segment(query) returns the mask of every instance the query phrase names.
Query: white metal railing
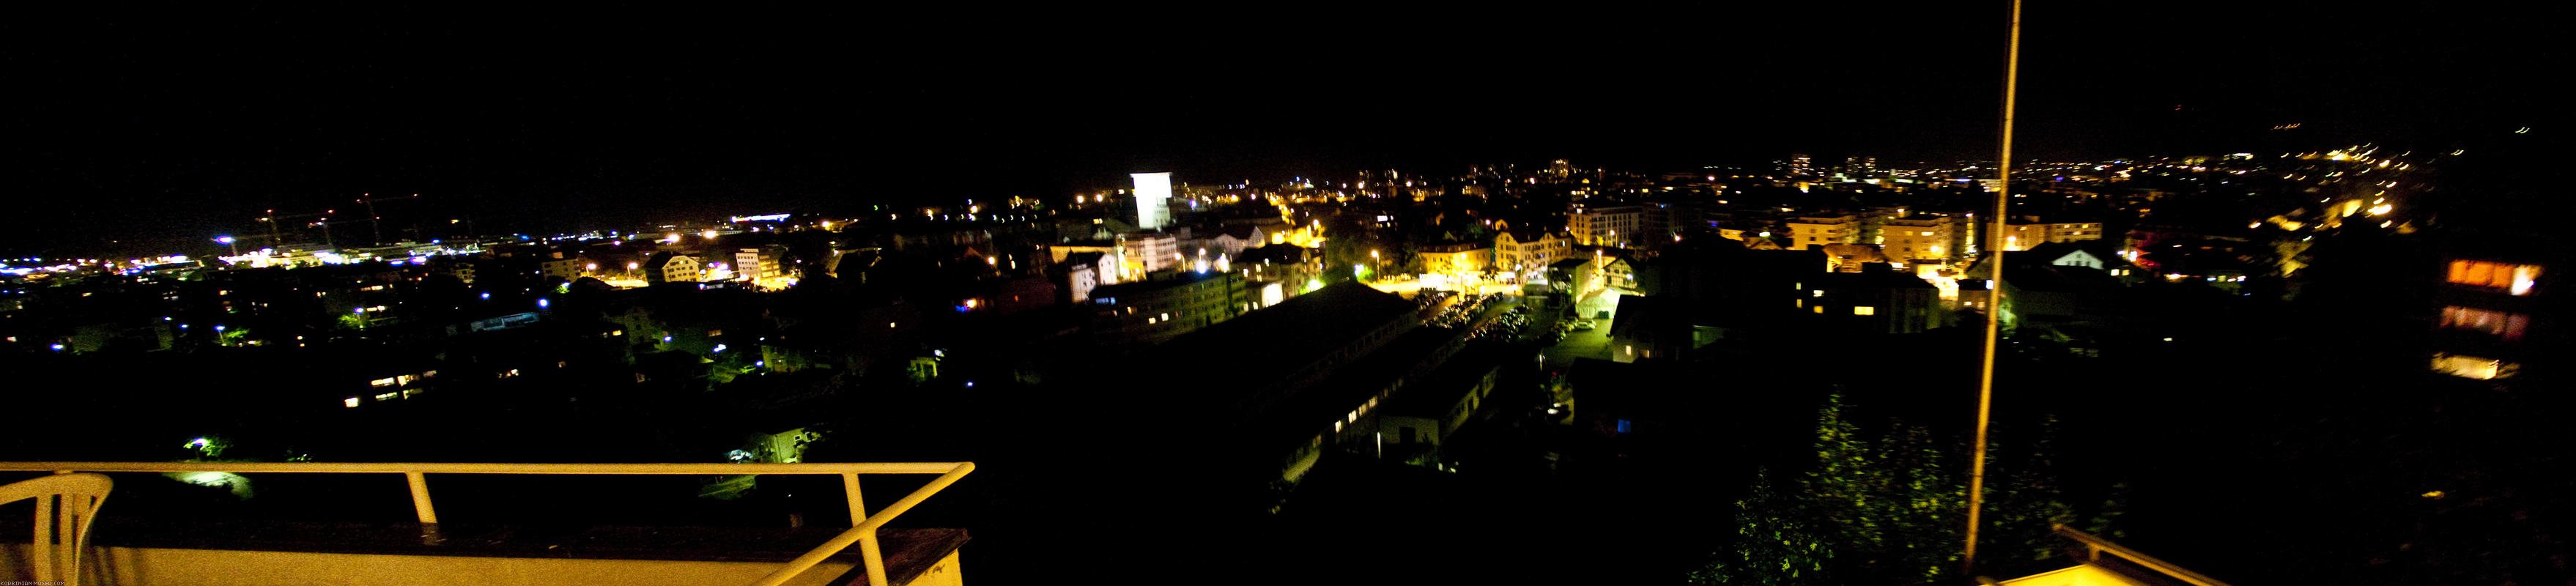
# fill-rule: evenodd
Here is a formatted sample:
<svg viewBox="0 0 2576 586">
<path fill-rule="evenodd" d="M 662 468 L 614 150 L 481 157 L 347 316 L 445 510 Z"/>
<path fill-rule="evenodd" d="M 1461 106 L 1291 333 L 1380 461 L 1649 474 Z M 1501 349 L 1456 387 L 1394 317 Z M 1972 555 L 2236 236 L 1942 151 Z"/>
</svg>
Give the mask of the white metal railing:
<svg viewBox="0 0 2576 586">
<path fill-rule="evenodd" d="M 2103 553 L 2109 553 L 2145 568 L 2195 586 L 2230 586 L 2225 583 L 2170 563 L 2135 551 L 2092 535 L 2061 525 L 2052 525 L 2053 532 L 2082 544 L 2086 549 L 2086 564 L 2097 562 Z"/>
<path fill-rule="evenodd" d="M 889 586 L 877 532 L 886 523 L 975 470 L 972 462 L 900 463 L 633 463 L 599 464 L 356 463 L 160 462 L 0 462 L 0 471 L 103 472 L 350 473 L 401 474 L 406 478 L 418 520 L 426 525 L 439 522 L 425 480 L 425 474 L 741 475 L 752 474 L 836 475 L 841 476 L 854 526 L 755 582 L 754 586 L 778 586 L 852 545 L 859 544 L 870 585 Z M 864 510 L 859 474 L 939 474 L 937 478 L 872 515 Z"/>
</svg>

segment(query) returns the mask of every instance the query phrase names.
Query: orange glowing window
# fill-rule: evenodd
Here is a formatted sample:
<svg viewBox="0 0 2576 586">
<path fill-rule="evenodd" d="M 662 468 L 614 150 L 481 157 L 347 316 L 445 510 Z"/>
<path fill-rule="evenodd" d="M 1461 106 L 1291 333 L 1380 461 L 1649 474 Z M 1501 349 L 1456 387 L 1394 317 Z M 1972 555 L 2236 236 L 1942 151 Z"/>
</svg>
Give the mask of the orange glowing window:
<svg viewBox="0 0 2576 586">
<path fill-rule="evenodd" d="M 2529 294 L 2542 270 L 2541 266 L 2466 260 L 2459 260 L 2450 262 L 2447 281 L 2450 283 L 2484 288 L 2504 290 L 2516 296 Z"/>
<path fill-rule="evenodd" d="M 2529 321 L 2529 316 L 2498 311 L 2454 306 L 2443 308 L 2440 327 L 2444 328 L 2480 332 L 2493 335 L 2506 342 L 2517 342 L 2521 340 Z"/>
</svg>

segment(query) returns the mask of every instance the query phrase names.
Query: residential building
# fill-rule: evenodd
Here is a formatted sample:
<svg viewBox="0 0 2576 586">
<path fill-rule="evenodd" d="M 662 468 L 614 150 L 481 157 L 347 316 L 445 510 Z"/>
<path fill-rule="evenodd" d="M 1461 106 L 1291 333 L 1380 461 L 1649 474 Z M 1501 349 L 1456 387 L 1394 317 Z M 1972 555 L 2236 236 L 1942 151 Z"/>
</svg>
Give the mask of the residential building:
<svg viewBox="0 0 2576 586">
<path fill-rule="evenodd" d="M 1485 273 L 1492 266 L 1494 249 L 1490 244 L 1483 242 L 1464 242 L 1428 246 L 1421 249 L 1418 254 L 1421 264 L 1421 273 L 1443 275 L 1479 275 Z"/>
<path fill-rule="evenodd" d="M 2432 342 L 2434 371 L 2475 379 L 2511 378 L 2528 368 L 2545 367 L 2556 354 L 2547 349 L 2561 343 L 2556 328 L 2557 313 L 2549 308 L 2562 304 L 2553 298 L 2552 284 L 2562 279 L 2545 247 L 2522 243 L 2478 242 L 2471 245 L 2454 245 L 2442 255 L 2441 279 L 2433 297 L 2439 313 Z"/>
<path fill-rule="evenodd" d="M 1859 216 L 1847 214 L 1833 217 L 1798 217 L 1786 222 L 1792 239 L 1791 246 L 1797 248 L 1822 244 L 1846 244 L 1857 243 L 1862 230 L 1862 223 Z"/>
<path fill-rule="evenodd" d="M 1118 280 L 1122 282 L 1142 279 L 1151 273 L 1179 268 L 1184 259 L 1179 249 L 1177 236 L 1168 233 L 1158 232 L 1132 232 L 1119 235 L 1117 246 L 1123 273 Z"/>
<path fill-rule="evenodd" d="M 1857 272 L 1835 273 L 1816 276 L 1807 285 L 1810 289 L 1809 297 L 1800 301 L 1813 313 L 1826 317 L 1834 329 L 1855 334 L 1896 334 L 1919 333 L 1945 325 L 1950 314 L 1944 307 L 1934 286 L 1921 278 L 1894 270 L 1887 263 L 1867 263 Z"/>
<path fill-rule="evenodd" d="M 749 281 L 788 276 L 782 267 L 787 248 L 783 245 L 772 244 L 758 247 L 746 247 L 736 248 L 733 255 L 733 268 L 738 279 Z"/>
<path fill-rule="evenodd" d="M 1229 319 L 1246 311 L 1248 304 L 1244 278 L 1238 272 L 1206 273 L 1183 272 L 1167 279 L 1129 282 L 1093 288 L 1088 295 L 1092 315 L 1092 335 L 1105 344 L 1157 344 L 1189 332 Z"/>
<path fill-rule="evenodd" d="M 1569 234 L 1576 244 L 1598 246 L 1624 246 L 1646 236 L 1644 229 L 1646 210 L 1643 206 L 1628 205 L 1587 207 L 1577 204 L 1567 217 Z"/>
<path fill-rule="evenodd" d="M 2027 250 L 2044 243 L 2061 242 L 2070 242 L 2101 239 L 2103 228 L 2100 222 L 2040 222 L 2038 217 L 2025 216 L 2014 220 L 2008 220 L 2003 228 L 2004 250 L 2011 251 Z"/>
<path fill-rule="evenodd" d="M 1574 242 L 1570 235 L 1535 229 L 1501 229 L 1495 244 L 1494 269 L 1527 278 L 1554 261 L 1563 259 L 1571 253 Z"/>
<path fill-rule="evenodd" d="M 642 263 L 641 269 L 644 273 L 647 282 L 657 284 L 663 283 L 698 282 L 703 281 L 704 271 L 698 260 L 693 256 L 666 251 L 655 253 Z"/>
<path fill-rule="evenodd" d="M 1955 218 L 1944 216 L 1920 216 L 1916 217 L 1894 217 L 1881 220 L 1876 241 L 1882 253 L 1892 261 L 1914 264 L 1925 263 L 1940 263 L 1965 256 L 1959 246 L 1963 228 Z"/>
</svg>

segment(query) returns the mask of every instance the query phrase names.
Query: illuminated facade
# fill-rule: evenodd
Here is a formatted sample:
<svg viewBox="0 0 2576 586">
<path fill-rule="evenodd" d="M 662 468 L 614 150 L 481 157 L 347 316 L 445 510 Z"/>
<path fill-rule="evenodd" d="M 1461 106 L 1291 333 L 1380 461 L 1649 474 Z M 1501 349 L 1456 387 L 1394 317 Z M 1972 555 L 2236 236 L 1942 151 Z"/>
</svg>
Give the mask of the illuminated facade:
<svg viewBox="0 0 2576 586">
<path fill-rule="evenodd" d="M 1140 280 L 1154 272 L 1178 268 L 1182 263 L 1177 237 L 1170 234 L 1154 232 L 1134 232 L 1120 235 L 1117 248 L 1123 273 L 1114 281 L 1121 282 Z"/>
<path fill-rule="evenodd" d="M 1574 243 L 1573 237 L 1564 234 L 1533 230 L 1525 231 L 1503 230 L 1497 237 L 1495 247 L 1494 270 L 1530 275 L 1542 270 L 1550 263 L 1569 257 Z"/>
<path fill-rule="evenodd" d="M 1425 247 L 1418 253 L 1422 266 L 1421 272 L 1425 274 L 1456 275 L 1476 275 L 1484 273 L 1491 266 L 1494 249 L 1481 242 L 1469 242 Z"/>
<path fill-rule="evenodd" d="M 2532 260 L 2489 255 L 2452 255 L 2443 262 L 2441 286 L 2436 290 L 2435 304 L 2439 306 L 2431 367 L 2434 371 L 2475 379 L 2510 378 L 2543 353 L 2535 347 L 2548 338 L 2548 312 L 2543 310 L 2547 291 L 2545 279 L 2554 278 L 2544 265 Z"/>
<path fill-rule="evenodd" d="M 1169 200 L 1172 194 L 1171 183 L 1171 173 L 1167 172 L 1131 174 L 1134 186 L 1133 192 L 1138 214 L 1137 228 L 1144 230 L 1155 230 L 1163 228 L 1170 224 Z"/>
<path fill-rule="evenodd" d="M 648 283 L 699 282 L 704 278 L 703 268 L 696 258 L 688 255 L 669 252 L 658 252 L 642 263 L 641 269 Z"/>
<path fill-rule="evenodd" d="M 1792 238 L 1791 248 L 1804 248 L 1810 245 L 1856 243 L 1862 228 L 1860 219 L 1856 214 L 1831 217 L 1800 217 L 1786 223 Z"/>
<path fill-rule="evenodd" d="M 1637 241 L 1645 232 L 1645 209 L 1638 206 L 1615 206 L 1592 208 L 1578 207 L 1568 215 L 1568 230 L 1577 244 L 1600 246 L 1612 246 L 1625 247 L 1628 242 Z"/>
<path fill-rule="evenodd" d="M 1248 308 L 1246 285 L 1242 277 L 1235 273 L 1184 274 L 1172 279 L 1099 286 L 1088 293 L 1093 320 L 1093 336 L 1106 343 L 1154 344 L 1235 317 Z"/>
<path fill-rule="evenodd" d="M 1877 239 L 1883 253 L 1892 260 L 1910 263 L 1956 258 L 1962 256 L 1957 243 L 1964 237 L 1952 217 L 1917 217 L 1913 218 L 1889 218 L 1882 221 Z"/>
<path fill-rule="evenodd" d="M 2004 249 L 2008 251 L 2028 250 L 2041 244 L 2055 242 L 2071 242 L 2102 239 L 2102 224 L 2086 222 L 2052 223 L 2017 223 L 2007 222 L 2003 229 Z"/>
</svg>

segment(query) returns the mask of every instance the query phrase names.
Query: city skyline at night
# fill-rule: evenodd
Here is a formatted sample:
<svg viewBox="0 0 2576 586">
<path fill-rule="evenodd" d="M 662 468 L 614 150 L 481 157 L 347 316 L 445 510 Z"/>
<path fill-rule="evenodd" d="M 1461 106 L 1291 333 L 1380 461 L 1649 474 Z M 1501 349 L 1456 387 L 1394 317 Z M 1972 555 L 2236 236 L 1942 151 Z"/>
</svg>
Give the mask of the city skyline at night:
<svg viewBox="0 0 2576 586">
<path fill-rule="evenodd" d="M 1682 7 L 1627 12 L 1490 6 L 1425 12 L 1281 5 L 1243 16 L 994 6 L 947 14 L 861 7 L 812 11 L 249 6 L 49 15 L 0 23 L 8 229 L 0 231 L 0 397 L 21 409 L 0 441 L 0 485 L 86 485 L 117 497 L 61 539 L 92 552 L 67 563 L 136 583 L 253 583 L 268 572 L 386 585 L 435 580 L 552 586 L 643 583 L 960 584 L 1059 581 L 1079 570 L 1113 581 L 1203 583 L 2164 584 L 2568 583 L 2567 387 L 2576 245 L 2557 224 L 2576 210 L 2553 181 L 2571 159 L 2545 79 L 2568 64 L 2533 14 L 2457 4 L 2152 6 L 2019 2 L 1970 5 Z M 0 582 L 57 575 L 17 562 L 13 516 L 0 519 Z"/>
</svg>

